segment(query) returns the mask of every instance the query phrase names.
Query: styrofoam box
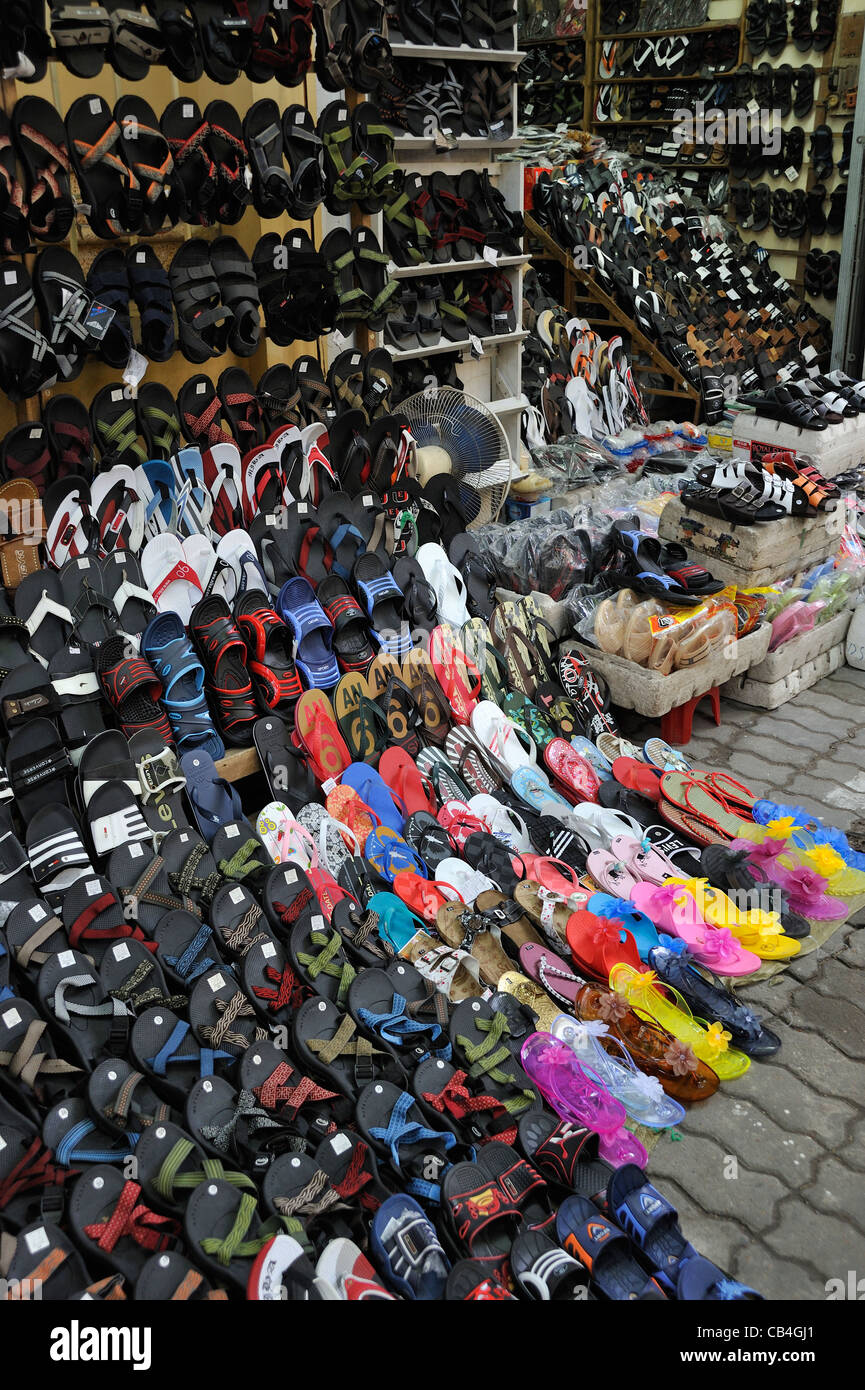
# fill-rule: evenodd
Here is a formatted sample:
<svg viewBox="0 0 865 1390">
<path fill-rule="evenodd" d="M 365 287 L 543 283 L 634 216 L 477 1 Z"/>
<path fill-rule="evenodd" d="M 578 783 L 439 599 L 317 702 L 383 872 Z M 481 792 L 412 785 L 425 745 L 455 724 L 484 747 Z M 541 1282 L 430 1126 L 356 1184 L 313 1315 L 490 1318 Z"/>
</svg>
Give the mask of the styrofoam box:
<svg viewBox="0 0 865 1390">
<path fill-rule="evenodd" d="M 768 420 L 761 416 L 743 412 L 734 416 L 732 428 L 734 457 L 759 457 L 761 451 L 754 444 L 791 450 L 799 462 L 810 460 L 825 477 L 831 478 L 860 464 L 865 460 L 865 415 L 861 415 L 838 425 L 829 425 L 825 431 L 803 430 L 789 424 Z"/>
<path fill-rule="evenodd" d="M 660 517 L 659 534 L 662 539 L 677 541 L 703 562 L 715 577 L 725 583 L 735 583 L 744 588 L 767 585 L 808 569 L 835 554 L 844 528 L 846 509 L 841 501 L 834 510 L 802 518 L 788 517 L 766 524 L 738 525 L 687 508 L 677 499 L 667 503 Z"/>
<path fill-rule="evenodd" d="M 776 709 L 837 670 L 845 664 L 845 646 L 843 642 L 832 647 L 783 677 L 772 681 L 752 680 L 750 672 L 742 674 L 722 686 L 721 694 L 735 702 L 768 710 Z M 849 612 L 846 616 L 849 623 L 850 617 Z"/>
<path fill-rule="evenodd" d="M 848 609 L 822 625 L 818 625 L 785 643 L 775 651 L 769 652 L 764 660 L 748 672 L 748 681 L 772 682 L 782 679 L 838 644 L 843 644 L 852 618 L 852 610 Z"/>
<path fill-rule="evenodd" d="M 610 654 L 584 644 L 578 639 L 564 641 L 562 651 L 578 649 L 592 668 L 599 672 L 607 682 L 613 703 L 633 710 L 648 717 L 657 718 L 718 686 L 723 686 L 765 658 L 772 631 L 768 624 L 760 624 L 751 634 L 739 640 L 733 640 L 693 667 L 662 675 L 619 656 Z"/>
</svg>

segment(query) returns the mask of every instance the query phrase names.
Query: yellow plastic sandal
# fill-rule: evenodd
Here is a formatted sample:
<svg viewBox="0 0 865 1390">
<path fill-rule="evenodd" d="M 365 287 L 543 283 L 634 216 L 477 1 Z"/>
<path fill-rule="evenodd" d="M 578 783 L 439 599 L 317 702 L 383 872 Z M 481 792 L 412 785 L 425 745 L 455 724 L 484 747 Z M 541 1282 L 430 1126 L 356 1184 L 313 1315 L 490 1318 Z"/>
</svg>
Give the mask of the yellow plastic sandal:
<svg viewBox="0 0 865 1390">
<path fill-rule="evenodd" d="M 742 1052 L 729 1046 L 731 1034 L 724 1030 L 720 1022 L 705 1024 L 693 1016 L 685 1000 L 673 987 L 659 982 L 654 971 L 641 972 L 624 963 L 618 963 L 610 970 L 610 984 L 638 1013 L 651 1019 L 692 1050 L 694 1055 L 712 1068 L 721 1080 L 731 1080 L 742 1076 L 750 1066 L 750 1059 Z"/>
<path fill-rule="evenodd" d="M 694 897 L 699 911 L 706 922 L 718 928 L 728 928 L 744 948 L 751 951 L 763 960 L 786 960 L 798 954 L 802 943 L 787 936 L 784 932 L 777 913 L 753 909 L 743 911 L 722 891 L 709 884 L 706 879 L 671 879 L 672 884 L 680 884 Z"/>
<path fill-rule="evenodd" d="M 865 893 L 865 873 L 847 865 L 841 855 L 830 845 L 817 845 L 808 851 L 796 848 L 795 852 L 801 862 L 827 879 L 826 892 L 834 896 L 845 897 L 853 897 Z"/>
</svg>

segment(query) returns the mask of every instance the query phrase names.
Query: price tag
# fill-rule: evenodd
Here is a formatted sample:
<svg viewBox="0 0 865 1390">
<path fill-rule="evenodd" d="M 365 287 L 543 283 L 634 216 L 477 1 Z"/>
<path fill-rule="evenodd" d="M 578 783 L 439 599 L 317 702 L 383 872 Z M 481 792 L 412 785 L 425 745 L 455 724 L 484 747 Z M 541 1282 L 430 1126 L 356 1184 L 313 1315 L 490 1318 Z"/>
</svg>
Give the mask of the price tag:
<svg viewBox="0 0 865 1390">
<path fill-rule="evenodd" d="M 483 357 L 484 353 L 482 342 L 474 333 L 469 333 L 469 339 L 472 355 L 477 358 Z"/>
<path fill-rule="evenodd" d="M 485 244 L 482 253 L 483 259 L 494 266 L 497 264 L 499 257 L 499 253 L 497 249 Z"/>
<path fill-rule="evenodd" d="M 147 370 L 148 360 L 134 348 L 132 348 L 125 368 L 121 377 L 131 389 L 134 398 L 137 394 L 137 388 Z"/>
</svg>

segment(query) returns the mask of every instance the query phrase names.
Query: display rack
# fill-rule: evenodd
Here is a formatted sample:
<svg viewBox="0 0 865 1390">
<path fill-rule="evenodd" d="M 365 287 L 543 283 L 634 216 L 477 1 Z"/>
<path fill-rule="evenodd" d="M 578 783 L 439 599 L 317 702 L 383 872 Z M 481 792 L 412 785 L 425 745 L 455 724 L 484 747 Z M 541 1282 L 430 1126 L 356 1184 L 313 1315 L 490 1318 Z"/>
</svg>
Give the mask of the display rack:
<svg viewBox="0 0 865 1390">
<path fill-rule="evenodd" d="M 581 314 L 590 324 L 608 332 L 613 328 L 630 339 L 633 351 L 632 371 L 636 374 L 660 373 L 671 385 L 660 388 L 651 386 L 643 387 L 643 394 L 681 401 L 696 424 L 699 420 L 702 406 L 701 393 L 689 383 L 678 368 L 664 356 L 658 347 L 606 292 L 591 273 L 578 267 L 574 260 L 531 215 L 526 214 L 526 224 L 528 235 L 542 246 L 547 257 L 563 267 L 566 285 L 565 306 L 569 312 Z M 586 307 L 593 312 L 584 313 Z"/>
</svg>

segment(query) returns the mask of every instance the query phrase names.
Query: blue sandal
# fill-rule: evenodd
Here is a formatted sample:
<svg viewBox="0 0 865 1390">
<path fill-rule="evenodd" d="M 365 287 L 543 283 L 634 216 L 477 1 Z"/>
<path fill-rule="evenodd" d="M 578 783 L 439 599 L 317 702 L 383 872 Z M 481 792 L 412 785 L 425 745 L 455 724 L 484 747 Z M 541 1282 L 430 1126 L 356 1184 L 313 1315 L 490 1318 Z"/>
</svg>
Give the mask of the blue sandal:
<svg viewBox="0 0 865 1390">
<path fill-rule="evenodd" d="M 213 759 L 223 758 L 225 751 L 224 745 L 214 726 L 203 690 L 205 675 L 204 670 L 178 614 L 169 611 L 158 615 L 149 623 L 141 638 L 141 654 L 150 662 L 163 684 L 162 704 L 168 715 L 179 755 L 194 749 L 204 751 Z"/>
<path fill-rule="evenodd" d="M 340 677 L 339 667 L 332 650 L 333 634 L 332 624 L 317 599 L 309 580 L 296 576 L 285 583 L 279 593 L 277 608 L 280 616 L 292 632 L 295 642 L 295 663 L 302 674 L 306 685 L 312 689 L 331 689 L 338 684 Z"/>
<path fill-rule="evenodd" d="M 202 748 L 185 754 L 181 760 L 181 769 L 187 781 L 187 793 L 201 834 L 208 845 L 212 842 L 219 828 L 233 821 L 245 819 L 241 799 L 232 784 L 218 774 L 213 758 Z"/>
</svg>

